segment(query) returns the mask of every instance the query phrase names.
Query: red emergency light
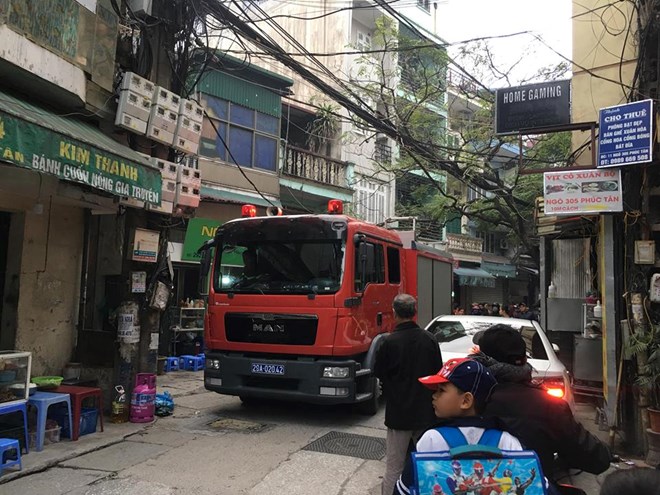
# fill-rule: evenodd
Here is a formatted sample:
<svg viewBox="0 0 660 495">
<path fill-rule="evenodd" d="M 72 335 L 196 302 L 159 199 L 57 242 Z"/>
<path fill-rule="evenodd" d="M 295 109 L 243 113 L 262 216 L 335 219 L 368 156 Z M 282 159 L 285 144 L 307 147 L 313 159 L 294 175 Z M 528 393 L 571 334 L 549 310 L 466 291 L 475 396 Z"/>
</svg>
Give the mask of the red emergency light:
<svg viewBox="0 0 660 495">
<path fill-rule="evenodd" d="M 340 200 L 335 200 L 329 200 L 328 205 L 328 213 L 333 214 L 342 214 L 343 212 L 343 202 Z"/>
<path fill-rule="evenodd" d="M 254 205 L 246 204 L 242 206 L 241 215 L 243 217 L 255 217 L 256 215 L 256 208 Z"/>
</svg>

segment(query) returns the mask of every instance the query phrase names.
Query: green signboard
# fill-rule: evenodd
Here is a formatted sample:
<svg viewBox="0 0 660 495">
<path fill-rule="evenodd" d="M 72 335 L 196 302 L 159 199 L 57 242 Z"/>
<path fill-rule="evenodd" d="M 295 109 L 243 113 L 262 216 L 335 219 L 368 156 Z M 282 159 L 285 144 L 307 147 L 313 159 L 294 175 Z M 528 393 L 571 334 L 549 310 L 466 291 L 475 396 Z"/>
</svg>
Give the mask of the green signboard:
<svg viewBox="0 0 660 495">
<path fill-rule="evenodd" d="M 207 241 L 213 239 L 217 229 L 222 223 L 216 220 L 200 218 L 192 218 L 189 221 L 184 242 L 181 258 L 182 261 L 200 261 L 201 257 L 196 251 Z"/>
<path fill-rule="evenodd" d="M 160 206 L 162 182 L 160 172 L 140 164 L 29 122 L 0 111 L 0 160 L 22 167 L 55 176 L 64 180 L 81 183 L 117 196 L 132 198 Z"/>
</svg>

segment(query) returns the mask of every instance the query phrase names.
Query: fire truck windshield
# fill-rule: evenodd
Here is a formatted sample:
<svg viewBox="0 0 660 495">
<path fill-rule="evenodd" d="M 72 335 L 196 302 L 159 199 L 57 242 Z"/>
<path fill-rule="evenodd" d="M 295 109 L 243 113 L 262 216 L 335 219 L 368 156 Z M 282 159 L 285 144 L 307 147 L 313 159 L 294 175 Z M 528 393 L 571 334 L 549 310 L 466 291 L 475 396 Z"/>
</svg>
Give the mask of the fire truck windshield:
<svg viewBox="0 0 660 495">
<path fill-rule="evenodd" d="M 238 222 L 233 225 L 226 224 L 221 237 L 222 241 L 217 247 L 215 264 L 221 268 L 215 270 L 214 291 L 219 292 L 262 294 L 325 294 L 334 293 L 339 290 L 342 278 L 345 241 L 340 233 L 331 229 L 318 229 L 319 225 L 309 225 L 310 230 L 297 228 L 289 231 L 289 235 L 283 230 L 286 226 L 279 222 L 272 220 L 261 223 L 257 228 L 257 222 Z"/>
</svg>

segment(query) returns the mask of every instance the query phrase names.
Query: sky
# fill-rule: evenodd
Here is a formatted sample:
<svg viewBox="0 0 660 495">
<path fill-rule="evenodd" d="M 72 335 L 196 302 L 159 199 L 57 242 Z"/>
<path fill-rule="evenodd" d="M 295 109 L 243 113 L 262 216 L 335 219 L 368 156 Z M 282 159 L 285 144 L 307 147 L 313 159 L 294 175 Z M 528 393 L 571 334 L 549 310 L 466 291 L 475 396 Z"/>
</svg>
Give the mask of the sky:
<svg viewBox="0 0 660 495">
<path fill-rule="evenodd" d="M 461 41 L 479 37 L 504 35 L 524 31 L 531 31 L 540 36 L 554 49 L 571 59 L 572 43 L 572 32 L 571 21 L 572 9 L 571 0 L 440 0 L 438 4 L 438 34 L 446 40 L 452 42 Z M 522 57 L 524 61 L 513 73 L 514 79 L 520 81 L 535 73 L 536 69 L 559 63 L 563 59 L 536 41 L 529 35 L 522 35 L 511 38 L 491 41 L 496 57 L 496 62 L 509 66 Z"/>
</svg>

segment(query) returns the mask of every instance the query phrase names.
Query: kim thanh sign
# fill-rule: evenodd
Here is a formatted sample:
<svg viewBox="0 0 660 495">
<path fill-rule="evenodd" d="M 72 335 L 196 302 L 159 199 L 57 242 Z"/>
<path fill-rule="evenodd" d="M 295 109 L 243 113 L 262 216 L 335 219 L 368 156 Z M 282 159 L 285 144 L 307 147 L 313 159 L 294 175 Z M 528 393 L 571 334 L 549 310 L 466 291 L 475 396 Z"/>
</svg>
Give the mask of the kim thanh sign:
<svg viewBox="0 0 660 495">
<path fill-rule="evenodd" d="M 496 90 L 495 125 L 495 131 L 496 135 L 515 134 L 524 129 L 537 129 L 547 127 L 570 124 L 570 79 L 561 81 L 554 81 Z"/>
</svg>

